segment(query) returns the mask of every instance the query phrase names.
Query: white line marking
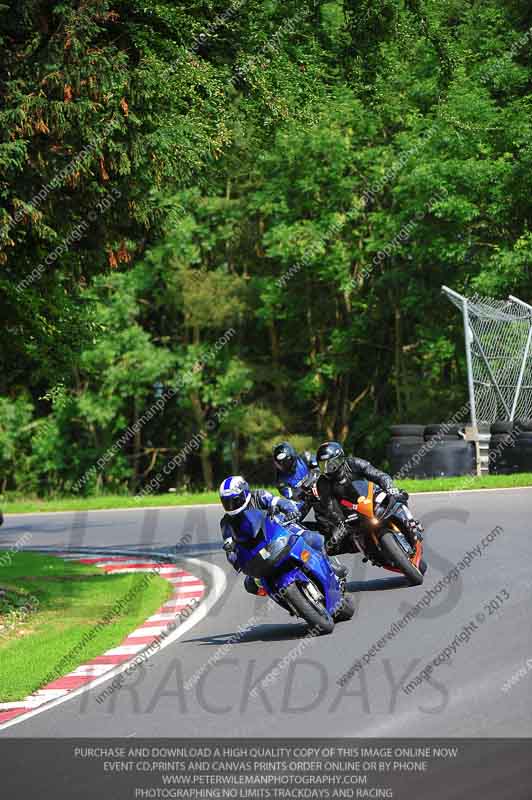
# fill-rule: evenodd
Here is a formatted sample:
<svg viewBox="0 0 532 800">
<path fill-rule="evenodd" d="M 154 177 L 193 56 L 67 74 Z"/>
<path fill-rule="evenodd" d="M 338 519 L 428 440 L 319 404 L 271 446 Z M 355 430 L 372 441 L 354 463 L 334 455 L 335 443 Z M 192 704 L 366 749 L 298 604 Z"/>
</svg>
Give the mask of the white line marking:
<svg viewBox="0 0 532 800">
<path fill-rule="evenodd" d="M 92 513 L 139 512 L 153 510 L 163 510 L 190 509 L 210 507 L 215 507 L 222 510 L 221 503 L 198 503 L 200 504 L 182 505 L 167 505 L 130 508 L 86 509 L 76 509 L 64 511 L 45 511 L 23 512 L 13 512 L 5 511 L 10 516 L 23 516 L 21 517 L 40 515 L 60 515 L 68 514 L 73 515 L 82 511 Z"/>
<path fill-rule="evenodd" d="M 111 561 L 103 560 L 87 566 L 95 566 L 99 568 L 106 568 L 111 567 L 118 570 L 124 570 L 124 572 L 126 568 L 134 567 L 140 563 L 145 563 L 138 560 L 124 561 Z"/>
<path fill-rule="evenodd" d="M 54 700 L 60 699 L 68 693 L 68 689 L 63 688 L 61 689 L 42 689 L 24 699 L 22 706 L 30 708 L 36 708 L 44 704 Z"/>
<path fill-rule="evenodd" d="M 145 644 L 140 643 L 136 645 L 124 645 L 113 648 L 105 652 L 103 655 L 106 656 L 124 655 L 135 654 L 139 652 L 145 648 Z"/>
<path fill-rule="evenodd" d="M 158 636 L 165 630 L 166 626 L 161 624 L 160 626 L 156 626 L 143 628 L 138 629 L 129 634 L 127 638 L 129 639 L 147 636 Z"/>
<path fill-rule="evenodd" d="M 98 513 L 104 513 L 131 512 L 153 510 L 171 511 L 181 509 L 214 508 L 222 509 L 221 503 L 201 503 L 200 504 L 180 505 L 168 505 L 131 508 L 83 509 L 91 514 Z M 410 495 L 418 496 L 440 494 L 511 491 L 522 491 L 527 490 L 532 491 L 532 486 L 517 486 L 513 487 L 498 487 L 479 489 L 452 489 L 440 491 L 409 492 Z M 75 509 L 68 511 L 47 511 L 25 512 L 13 512 L 5 511 L 5 515 L 10 517 L 23 517 L 40 515 L 43 516 L 52 516 L 68 514 L 72 515 L 77 513 L 80 509 Z"/>
<path fill-rule="evenodd" d="M 209 573 L 212 579 L 212 586 L 196 610 L 174 631 L 161 641 L 159 647 L 154 655 L 175 642 L 206 617 L 226 589 L 227 581 L 224 571 L 218 566 L 193 558 L 182 559 L 192 565 L 203 569 Z M 88 684 L 61 696 L 47 704 L 45 708 L 37 708 L 0 725 L 0 730 L 6 729 L 77 697 L 86 691 L 90 691 L 126 670 L 130 665 L 129 661 L 115 667 L 107 673 L 96 679 Z"/>
<path fill-rule="evenodd" d="M 63 677 L 76 676 L 88 676 L 92 675 L 97 676 L 103 674 L 109 670 L 109 664 L 85 664 L 78 667 L 74 670 Z"/>
<path fill-rule="evenodd" d="M 163 621 L 174 620 L 178 618 L 178 612 L 174 613 L 164 613 L 156 614 L 148 618 L 145 622 L 158 622 Z"/>
<path fill-rule="evenodd" d="M 129 574 L 137 572 L 147 572 L 152 568 L 149 566 L 139 566 L 131 565 L 130 567 L 124 568 L 105 568 L 105 574 L 110 575 L 122 575 Z M 154 561 L 154 567 L 156 566 Z"/>
<path fill-rule="evenodd" d="M 455 494 L 471 494 L 489 492 L 500 492 L 517 491 L 532 490 L 532 486 L 516 487 L 483 488 L 473 489 L 453 489 L 433 491 L 415 492 L 409 492 L 409 495 L 419 497 L 435 495 L 446 495 L 451 496 Z"/>
</svg>

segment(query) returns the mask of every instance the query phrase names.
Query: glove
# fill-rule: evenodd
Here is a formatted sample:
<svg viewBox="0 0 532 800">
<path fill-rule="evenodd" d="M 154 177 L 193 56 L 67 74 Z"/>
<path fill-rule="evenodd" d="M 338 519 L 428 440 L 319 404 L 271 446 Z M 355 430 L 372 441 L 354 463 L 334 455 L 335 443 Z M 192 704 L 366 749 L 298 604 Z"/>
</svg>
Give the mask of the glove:
<svg viewBox="0 0 532 800">
<path fill-rule="evenodd" d="M 284 515 L 284 522 L 289 523 L 293 522 L 298 521 L 300 516 L 300 512 L 298 511 L 293 511 Z"/>
<path fill-rule="evenodd" d="M 410 529 L 419 539 L 423 539 L 424 528 L 421 522 L 415 518 L 413 518 L 408 521 L 408 525 Z"/>
<path fill-rule="evenodd" d="M 281 513 L 287 518 L 293 519 L 299 517 L 299 509 L 294 502 L 285 498 L 275 498 L 271 506 L 271 515 L 273 516 L 277 513 Z"/>
<path fill-rule="evenodd" d="M 238 559 L 238 556 L 236 552 L 236 546 L 231 536 L 227 539 L 223 541 L 223 547 L 226 557 L 228 561 L 238 573 L 241 571 L 237 563 Z"/>
<path fill-rule="evenodd" d="M 405 505 L 408 503 L 409 496 L 407 492 L 396 487 L 392 487 L 388 492 L 389 496 L 393 497 L 394 500 Z"/>
<path fill-rule="evenodd" d="M 309 474 L 301 483 L 299 487 L 302 494 L 305 498 L 311 501 L 316 501 L 319 497 L 317 486 L 318 480 L 320 476 L 319 473 L 313 473 Z"/>
<path fill-rule="evenodd" d="M 320 472 L 311 472 L 304 478 L 300 485 L 301 488 L 307 491 L 312 491 L 313 486 L 316 484 L 320 476 Z"/>
</svg>

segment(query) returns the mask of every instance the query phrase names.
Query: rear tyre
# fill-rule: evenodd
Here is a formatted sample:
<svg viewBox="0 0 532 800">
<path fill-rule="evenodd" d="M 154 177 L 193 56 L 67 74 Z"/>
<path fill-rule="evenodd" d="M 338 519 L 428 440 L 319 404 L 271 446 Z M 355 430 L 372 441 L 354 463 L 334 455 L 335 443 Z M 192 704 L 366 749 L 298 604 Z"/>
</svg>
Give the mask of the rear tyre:
<svg viewBox="0 0 532 800">
<path fill-rule="evenodd" d="M 355 612 L 355 609 L 352 602 L 351 597 L 344 595 L 342 599 L 341 603 L 334 615 L 335 622 L 341 622 L 350 620 L 353 616 Z"/>
<path fill-rule="evenodd" d="M 380 540 L 382 549 L 392 564 L 401 571 L 412 586 L 418 586 L 423 584 L 423 574 L 410 560 L 402 547 L 397 541 L 393 532 L 390 531 L 383 534 Z"/>
<path fill-rule="evenodd" d="M 285 590 L 284 595 L 289 604 L 294 610 L 298 616 L 304 620 L 310 627 L 316 631 L 317 635 L 322 635 L 331 633 L 334 628 L 334 619 L 323 606 L 311 599 L 308 595 L 304 593 L 304 587 L 292 582 Z"/>
</svg>

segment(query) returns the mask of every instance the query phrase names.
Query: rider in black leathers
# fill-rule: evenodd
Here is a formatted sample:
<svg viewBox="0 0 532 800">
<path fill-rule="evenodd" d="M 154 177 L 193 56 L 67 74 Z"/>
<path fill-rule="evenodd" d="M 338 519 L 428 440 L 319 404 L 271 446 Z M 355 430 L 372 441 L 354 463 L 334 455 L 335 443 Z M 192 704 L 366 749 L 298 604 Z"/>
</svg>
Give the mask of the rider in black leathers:
<svg viewBox="0 0 532 800">
<path fill-rule="evenodd" d="M 355 552 L 351 538 L 347 538 L 343 550 L 341 545 L 347 533 L 344 521 L 345 516 L 342 510 L 342 499 L 356 505 L 361 492 L 356 482 L 362 480 L 371 481 L 406 507 L 409 494 L 393 486 L 393 479 L 386 473 L 378 469 L 364 459 L 353 457 L 346 457 L 341 445 L 336 442 L 326 442 L 318 448 L 317 455 L 318 465 L 321 473 L 317 483 L 320 513 L 327 518 L 331 526 L 329 531 L 323 531 L 327 539 L 326 547 L 329 552 Z M 420 523 L 412 517 L 411 522 L 413 530 L 422 531 Z"/>
</svg>

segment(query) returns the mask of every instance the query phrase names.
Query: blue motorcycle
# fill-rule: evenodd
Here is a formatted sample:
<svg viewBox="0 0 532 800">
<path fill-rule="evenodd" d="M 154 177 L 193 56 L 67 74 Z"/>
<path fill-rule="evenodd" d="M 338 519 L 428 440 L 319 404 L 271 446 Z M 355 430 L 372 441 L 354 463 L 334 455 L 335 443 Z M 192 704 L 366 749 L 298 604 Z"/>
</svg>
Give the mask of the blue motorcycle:
<svg viewBox="0 0 532 800">
<path fill-rule="evenodd" d="M 308 623 L 316 636 L 331 633 L 336 622 L 351 619 L 354 609 L 349 598 L 345 593 L 345 581 L 341 581 L 334 572 L 324 551 L 310 545 L 304 535 L 310 533 L 294 522 L 280 524 L 277 520 L 259 511 L 253 510 L 245 512 L 257 533 L 254 539 L 245 546 L 237 542 L 238 556 L 242 572 L 258 580 L 268 595 L 291 614 L 301 618 Z"/>
</svg>

